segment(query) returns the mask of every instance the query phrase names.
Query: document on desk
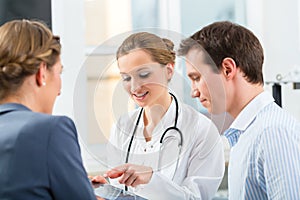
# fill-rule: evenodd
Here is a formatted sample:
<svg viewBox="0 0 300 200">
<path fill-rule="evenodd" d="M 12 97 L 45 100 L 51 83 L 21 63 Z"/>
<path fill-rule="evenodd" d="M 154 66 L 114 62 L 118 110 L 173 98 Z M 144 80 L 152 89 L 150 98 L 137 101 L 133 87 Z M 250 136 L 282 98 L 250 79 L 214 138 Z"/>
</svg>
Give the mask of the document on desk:
<svg viewBox="0 0 300 200">
<path fill-rule="evenodd" d="M 99 187 L 94 188 L 94 191 L 96 195 L 107 200 L 148 200 L 135 194 L 131 192 L 126 191 L 112 185 L 108 184 L 99 184 Z"/>
</svg>

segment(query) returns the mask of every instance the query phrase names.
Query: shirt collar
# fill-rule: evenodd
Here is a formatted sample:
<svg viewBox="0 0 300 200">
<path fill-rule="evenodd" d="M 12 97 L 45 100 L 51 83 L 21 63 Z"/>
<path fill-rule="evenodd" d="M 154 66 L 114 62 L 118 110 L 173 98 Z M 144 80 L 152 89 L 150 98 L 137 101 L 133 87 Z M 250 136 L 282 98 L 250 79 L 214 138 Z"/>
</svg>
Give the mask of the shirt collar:
<svg viewBox="0 0 300 200">
<path fill-rule="evenodd" d="M 257 114 L 266 106 L 272 102 L 274 102 L 274 99 L 270 93 L 266 91 L 264 91 L 258 95 L 252 100 L 246 106 L 239 114 L 230 127 L 230 128 L 235 129 L 237 129 L 241 131 L 245 131 L 247 128 L 252 122 L 256 117 Z"/>
<path fill-rule="evenodd" d="M 30 111 L 30 109 L 25 106 L 21 104 L 13 103 L 8 103 L 4 104 L 1 104 L 0 107 L 0 114 L 13 111 L 18 110 L 25 110 Z"/>
</svg>

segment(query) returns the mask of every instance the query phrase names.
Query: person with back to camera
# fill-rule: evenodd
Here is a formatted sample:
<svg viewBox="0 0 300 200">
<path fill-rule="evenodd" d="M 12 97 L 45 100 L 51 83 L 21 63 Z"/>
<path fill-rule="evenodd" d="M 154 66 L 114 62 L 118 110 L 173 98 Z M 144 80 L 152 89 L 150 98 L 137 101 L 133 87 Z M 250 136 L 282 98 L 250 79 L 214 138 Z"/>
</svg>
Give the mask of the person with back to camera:
<svg viewBox="0 0 300 200">
<path fill-rule="evenodd" d="M 52 116 L 51 114 L 56 97 L 60 94 L 62 65 L 60 59 L 61 47 L 59 37 L 52 35 L 51 31 L 42 22 L 25 20 L 15 20 L 6 23 L 0 27 L 0 159 L 0 200 L 32 200 L 37 199 L 58 200 L 81 199 L 87 200 L 96 199 L 94 192 L 82 163 L 75 125 L 72 120 L 64 116 Z"/>
<path fill-rule="evenodd" d="M 227 112 L 235 118 L 229 129 L 224 132 L 231 146 L 229 165 L 229 199 L 239 200 L 244 199 L 286 199 L 293 200 L 300 199 L 300 126 L 299 122 L 275 103 L 273 97 L 263 89 L 263 74 L 262 69 L 264 57 L 262 47 L 257 37 L 249 30 L 244 27 L 234 23 L 225 21 L 212 23 L 181 42 L 178 54 L 186 57 L 187 73 L 192 82 L 192 96 L 199 99 L 203 105 L 212 113 Z"/>
<path fill-rule="evenodd" d="M 223 146 L 218 132 L 214 124 L 206 117 L 187 105 L 181 103 L 177 97 L 168 90 L 168 83 L 173 76 L 175 60 L 174 44 L 168 39 L 161 38 L 154 34 L 146 32 L 138 32 L 127 37 L 118 49 L 116 56 L 124 88 L 139 107 L 132 111 L 120 117 L 112 129 L 107 154 L 113 168 L 107 171 L 106 176 L 108 176 L 113 184 L 119 183 L 125 185 L 138 194 L 149 199 L 209 199 L 213 197 L 223 177 L 224 167 Z M 94 177 L 94 181 L 104 182 L 102 176 Z M 178 144 L 182 142 L 181 153 L 178 149 Z M 161 149 L 160 139 L 164 148 L 162 152 Z M 174 129 L 167 132 L 168 126 Z M 171 160 L 165 161 L 169 156 Z M 180 132 L 183 134 L 181 139 Z M 163 160 L 160 164 L 159 160 Z"/>
</svg>

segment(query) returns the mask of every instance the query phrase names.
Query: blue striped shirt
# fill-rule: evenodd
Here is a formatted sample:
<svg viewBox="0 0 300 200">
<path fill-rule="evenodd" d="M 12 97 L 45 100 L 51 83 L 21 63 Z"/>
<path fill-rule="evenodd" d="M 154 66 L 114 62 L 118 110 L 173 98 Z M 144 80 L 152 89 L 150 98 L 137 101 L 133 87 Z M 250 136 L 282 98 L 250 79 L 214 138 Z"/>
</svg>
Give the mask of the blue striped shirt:
<svg viewBox="0 0 300 200">
<path fill-rule="evenodd" d="M 242 111 L 234 121 L 228 130 L 224 133 L 228 140 L 231 146 L 228 177 L 229 179 L 229 199 L 239 200 L 244 199 L 253 199 L 257 200 L 270 199 L 281 199 L 291 200 L 300 199 L 300 123 L 290 115 L 274 103 L 274 100 L 268 92 L 263 92 L 253 99 Z"/>
</svg>

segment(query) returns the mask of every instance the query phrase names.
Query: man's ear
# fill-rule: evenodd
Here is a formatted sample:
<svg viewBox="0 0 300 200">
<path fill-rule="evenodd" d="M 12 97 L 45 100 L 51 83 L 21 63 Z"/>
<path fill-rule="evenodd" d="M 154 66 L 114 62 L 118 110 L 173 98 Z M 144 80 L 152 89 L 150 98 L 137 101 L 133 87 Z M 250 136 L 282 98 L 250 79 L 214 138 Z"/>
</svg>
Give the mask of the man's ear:
<svg viewBox="0 0 300 200">
<path fill-rule="evenodd" d="M 228 80 L 233 78 L 237 72 L 237 68 L 236 63 L 232 58 L 228 57 L 227 57 L 223 59 L 222 64 L 222 68 L 221 70 L 225 78 L 228 79 Z"/>
<path fill-rule="evenodd" d="M 168 82 L 169 81 L 170 81 L 174 73 L 174 63 L 169 63 L 166 65 L 167 71 Z"/>
<path fill-rule="evenodd" d="M 37 84 L 39 87 L 47 85 L 46 84 L 46 76 L 47 66 L 45 62 L 41 62 L 39 66 L 38 72 L 36 74 L 36 80 Z"/>
</svg>

